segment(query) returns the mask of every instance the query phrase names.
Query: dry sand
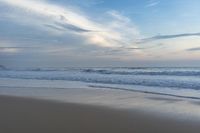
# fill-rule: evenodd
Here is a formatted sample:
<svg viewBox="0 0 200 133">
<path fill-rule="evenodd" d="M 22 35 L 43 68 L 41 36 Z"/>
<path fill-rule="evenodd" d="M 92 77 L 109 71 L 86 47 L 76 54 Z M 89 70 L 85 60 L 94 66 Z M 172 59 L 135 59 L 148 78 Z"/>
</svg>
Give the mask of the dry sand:
<svg viewBox="0 0 200 133">
<path fill-rule="evenodd" d="M 60 103 L 52 101 L 44 100 L 39 100 L 27 98 L 23 98 L 6 96 L 0 96 L 0 133 L 199 133 L 200 129 L 200 123 L 196 122 L 188 121 L 183 121 L 160 116 L 153 115 L 142 112 L 131 110 L 127 110 L 113 109 L 101 106 L 96 106 L 80 104 L 66 103 Z"/>
</svg>

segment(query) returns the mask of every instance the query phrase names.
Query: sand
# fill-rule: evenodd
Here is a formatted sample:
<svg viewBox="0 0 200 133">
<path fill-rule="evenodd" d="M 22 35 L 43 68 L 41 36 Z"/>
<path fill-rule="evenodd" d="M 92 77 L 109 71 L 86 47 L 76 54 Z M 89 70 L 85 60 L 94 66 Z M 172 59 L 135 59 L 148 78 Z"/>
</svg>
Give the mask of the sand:
<svg viewBox="0 0 200 133">
<path fill-rule="evenodd" d="M 176 119 L 172 119 L 167 117 L 154 114 L 141 112 L 137 110 L 120 109 L 110 108 L 102 106 L 87 105 L 83 104 L 67 103 L 60 103 L 55 101 L 45 100 L 38 100 L 30 98 L 26 98 L 6 96 L 0 96 L 0 133 L 199 133 L 200 129 L 200 123 L 193 121 L 183 121 Z"/>
</svg>

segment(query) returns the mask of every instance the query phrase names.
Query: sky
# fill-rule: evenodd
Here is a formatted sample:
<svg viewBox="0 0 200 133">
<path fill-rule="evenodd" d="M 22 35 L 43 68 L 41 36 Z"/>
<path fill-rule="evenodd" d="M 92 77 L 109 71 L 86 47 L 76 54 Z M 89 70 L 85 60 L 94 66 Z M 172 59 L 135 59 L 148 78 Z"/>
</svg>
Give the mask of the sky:
<svg viewBox="0 0 200 133">
<path fill-rule="evenodd" d="M 11 67 L 65 67 L 110 66 L 114 67 L 123 66 L 146 66 L 200 66 L 200 14 L 200 0 L 109 0 L 0 0 L 0 65 Z"/>
</svg>

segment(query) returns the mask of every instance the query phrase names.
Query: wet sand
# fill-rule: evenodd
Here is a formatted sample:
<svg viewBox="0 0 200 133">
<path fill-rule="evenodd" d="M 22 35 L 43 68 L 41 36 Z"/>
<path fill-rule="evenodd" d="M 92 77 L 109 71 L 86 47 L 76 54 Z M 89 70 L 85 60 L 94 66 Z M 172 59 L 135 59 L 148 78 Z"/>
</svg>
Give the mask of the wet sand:
<svg viewBox="0 0 200 133">
<path fill-rule="evenodd" d="M 145 113 L 145 111 L 122 109 L 117 109 L 101 106 L 87 105 L 83 104 L 65 103 L 58 102 L 47 100 L 39 100 L 28 98 L 23 98 L 7 96 L 0 96 L 0 133 L 199 133 L 200 129 L 200 123 L 192 121 L 182 121 L 175 118 L 172 119 L 167 117 L 149 113 Z"/>
</svg>

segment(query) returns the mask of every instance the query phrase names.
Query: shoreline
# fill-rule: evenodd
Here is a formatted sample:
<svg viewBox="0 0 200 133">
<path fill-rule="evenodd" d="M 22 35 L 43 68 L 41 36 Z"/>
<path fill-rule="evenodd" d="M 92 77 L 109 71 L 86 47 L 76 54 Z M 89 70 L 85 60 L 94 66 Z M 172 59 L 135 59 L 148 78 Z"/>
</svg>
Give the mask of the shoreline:
<svg viewBox="0 0 200 133">
<path fill-rule="evenodd" d="M 109 108 L 102 106 L 89 105 L 73 103 L 65 103 L 49 100 L 41 100 L 37 99 L 20 97 L 10 96 L 2 96 L 1 94 L 0 99 L 0 132 L 7 133 L 28 133 L 26 132 L 33 133 L 56 133 L 54 132 L 64 133 L 68 132 L 73 133 L 131 133 L 153 133 L 157 132 L 168 133 L 175 133 L 179 132 L 184 133 L 198 133 L 200 129 L 198 122 L 190 121 L 183 121 L 176 119 L 171 119 L 164 116 L 148 113 L 137 111 L 139 110 L 121 109 Z"/>
<path fill-rule="evenodd" d="M 181 97 L 176 97 L 168 95 L 162 95 L 151 93 L 146 93 L 139 91 L 130 91 L 117 89 L 97 88 L 84 88 L 84 86 L 81 87 L 78 83 L 79 88 L 73 87 L 73 89 L 70 85 L 65 88 L 54 88 L 54 86 L 50 87 L 42 87 L 44 86 L 38 87 L 0 87 L 0 96 L 7 96 L 20 97 L 45 100 L 55 102 L 79 104 L 84 105 L 97 106 L 101 106 L 113 109 L 134 110 L 144 111 L 147 113 L 156 114 L 156 116 L 163 116 L 168 117 L 171 119 L 179 119 L 183 121 L 196 121 L 200 122 L 200 100 L 196 99 L 189 99 Z M 77 82 L 73 82 L 74 85 Z M 21 84 L 21 80 L 19 83 Z"/>
</svg>

